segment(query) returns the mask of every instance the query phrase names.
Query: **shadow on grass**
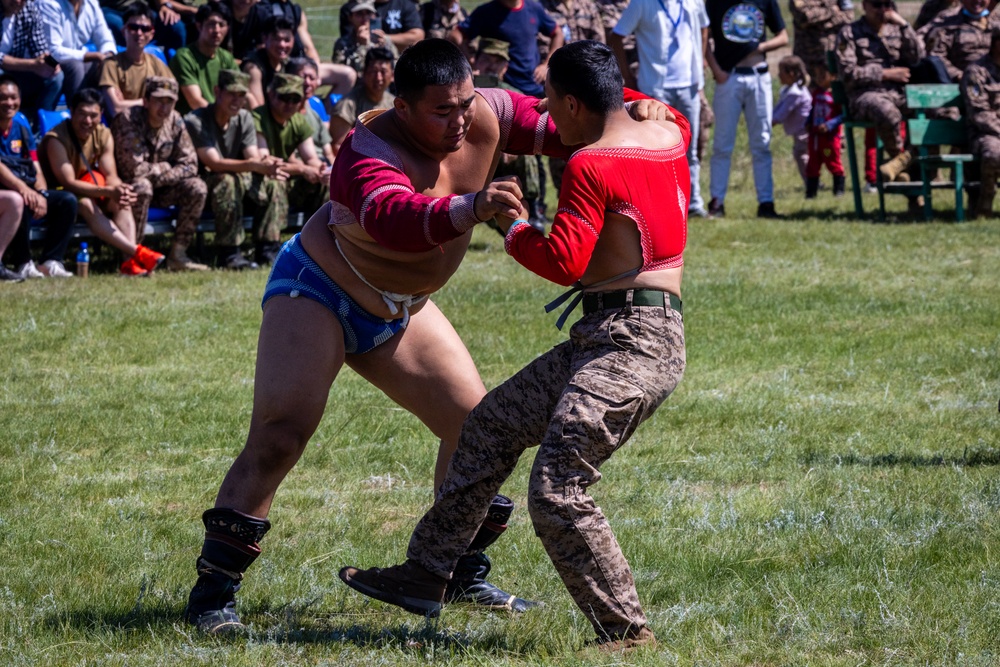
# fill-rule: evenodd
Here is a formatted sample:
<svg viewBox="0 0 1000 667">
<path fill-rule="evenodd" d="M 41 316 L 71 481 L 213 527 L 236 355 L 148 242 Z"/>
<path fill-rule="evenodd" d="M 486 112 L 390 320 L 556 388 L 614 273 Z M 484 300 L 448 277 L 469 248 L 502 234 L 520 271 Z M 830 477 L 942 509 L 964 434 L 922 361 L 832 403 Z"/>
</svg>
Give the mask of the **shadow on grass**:
<svg viewBox="0 0 1000 667">
<path fill-rule="evenodd" d="M 909 467 L 940 467 L 944 466 L 979 467 L 1000 465 L 1000 450 L 990 449 L 966 449 L 960 456 L 939 454 L 935 455 L 908 454 L 897 454 L 891 453 L 862 456 L 854 453 L 838 455 L 808 454 L 801 459 L 805 465 L 828 464 L 850 466 L 886 467 L 896 466 Z"/>
</svg>

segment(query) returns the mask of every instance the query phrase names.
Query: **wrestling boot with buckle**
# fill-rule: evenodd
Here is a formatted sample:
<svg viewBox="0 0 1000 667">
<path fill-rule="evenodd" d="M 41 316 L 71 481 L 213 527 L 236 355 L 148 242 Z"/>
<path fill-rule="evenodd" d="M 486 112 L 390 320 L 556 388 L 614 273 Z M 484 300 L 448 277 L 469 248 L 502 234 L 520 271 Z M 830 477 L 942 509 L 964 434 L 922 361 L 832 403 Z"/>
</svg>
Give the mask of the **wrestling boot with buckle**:
<svg viewBox="0 0 1000 667">
<path fill-rule="evenodd" d="M 445 601 L 450 603 L 459 602 L 472 604 L 490 609 L 504 610 L 522 612 L 532 607 L 541 606 L 540 602 L 523 599 L 502 590 L 486 580 L 492 566 L 489 558 L 483 553 L 486 548 L 495 542 L 505 530 L 514 507 L 513 502 L 505 496 L 497 494 L 491 504 L 487 516 L 466 553 L 459 559 L 445 593 Z"/>
<path fill-rule="evenodd" d="M 901 174 L 909 167 L 912 157 L 910 151 L 903 151 L 879 167 L 879 171 L 883 177 L 884 181 L 890 182 L 898 179 L 899 175 Z"/>
<path fill-rule="evenodd" d="M 436 575 L 414 561 L 408 559 L 405 563 L 387 568 L 371 568 L 364 570 L 349 566 L 342 568 L 339 572 L 340 579 L 351 588 L 367 596 L 402 608 L 411 613 L 432 618 L 438 617 L 443 603 L 447 580 L 443 577 Z"/>
<path fill-rule="evenodd" d="M 244 627 L 235 610 L 235 598 L 245 571 L 261 553 L 259 542 L 270 528 L 270 521 L 225 508 L 214 508 L 203 513 L 203 521 L 206 527 L 205 539 L 201 554 L 197 561 L 198 579 L 190 594 L 185 614 L 185 620 L 206 634 L 228 634 L 241 631 Z"/>
</svg>

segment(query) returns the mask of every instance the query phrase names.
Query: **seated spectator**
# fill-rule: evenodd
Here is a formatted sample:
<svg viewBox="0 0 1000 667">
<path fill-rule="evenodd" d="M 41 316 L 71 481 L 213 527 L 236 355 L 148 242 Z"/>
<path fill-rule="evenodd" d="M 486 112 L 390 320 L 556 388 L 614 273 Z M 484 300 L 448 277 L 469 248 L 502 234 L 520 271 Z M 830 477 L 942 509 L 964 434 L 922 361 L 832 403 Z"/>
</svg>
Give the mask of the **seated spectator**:
<svg viewBox="0 0 1000 667">
<path fill-rule="evenodd" d="M 31 118 L 38 109 L 54 110 L 62 89 L 64 78 L 62 70 L 49 53 L 48 31 L 42 20 L 37 0 L 0 0 L 2 19 L 0 26 L 0 71 L 15 80 L 28 103 L 22 107 Z"/>
<path fill-rule="evenodd" d="M 98 85 L 104 94 L 105 106 L 108 116 L 112 118 L 130 107 L 143 105 L 145 80 L 149 77 L 156 76 L 174 77 L 167 65 L 157 57 L 144 51 L 145 47 L 152 41 L 153 36 L 155 13 L 143 2 L 136 2 L 128 7 L 123 14 L 123 18 L 126 34 L 125 40 L 126 50 L 104 61 Z"/>
<path fill-rule="evenodd" d="M 99 0 L 104 18 L 117 44 L 121 45 L 126 43 L 125 25 L 127 21 L 126 14 L 133 5 L 143 0 Z M 166 49 L 178 49 L 186 44 L 186 29 L 183 21 L 177 21 L 172 24 L 167 24 L 157 13 L 152 12 L 156 43 Z M 151 34 L 151 39 L 155 36 Z"/>
<path fill-rule="evenodd" d="M 394 77 L 394 56 L 387 49 L 373 48 L 366 55 L 364 71 L 360 82 L 334 106 L 331 116 L 330 131 L 334 155 L 338 152 L 343 141 L 361 114 L 374 109 L 389 109 L 393 107 L 394 95 L 388 91 Z"/>
<path fill-rule="evenodd" d="M 300 57 L 304 56 L 319 61 L 319 56 L 309 31 L 307 18 L 300 5 L 288 0 L 262 0 L 254 6 L 253 11 L 256 15 L 256 21 L 259 26 L 265 26 L 276 18 L 283 17 L 291 24 L 294 35 L 294 42 L 291 57 Z"/>
<path fill-rule="evenodd" d="M 70 277 L 62 262 L 77 213 L 77 199 L 69 192 L 49 189 L 38 162 L 34 136 L 30 128 L 22 121 L 15 120 L 21 101 L 19 88 L 14 80 L 0 75 L 0 210 L 0 256 L 6 249 L 5 259 L 18 268 L 17 273 L 21 278 Z M 44 221 L 46 226 L 44 242 L 38 265 L 32 260 L 30 252 L 30 227 L 32 219 Z M 0 264 L 0 280 L 9 280 L 10 271 Z M 9 235 L 10 223 L 15 216 L 15 234 Z"/>
<path fill-rule="evenodd" d="M 960 0 L 961 10 L 934 21 L 934 25 L 926 35 L 925 42 L 927 56 L 939 58 L 947 73 L 949 82 L 959 82 L 965 69 L 971 64 L 979 60 L 990 51 L 990 23 L 989 0 Z"/>
<path fill-rule="evenodd" d="M 307 101 L 314 95 L 319 83 L 319 69 L 317 64 L 308 58 L 290 58 L 285 65 L 285 72 L 302 78 L 304 87 L 304 98 L 300 112 L 308 122 L 313 132 L 313 141 L 320 159 L 328 166 L 332 165 L 335 157 L 332 147 L 332 140 L 329 130 L 328 122 L 324 121 Z"/>
<path fill-rule="evenodd" d="M 136 226 L 132 211 L 136 196 L 131 187 L 122 182 L 117 173 L 114 140 L 109 129 L 101 124 L 101 95 L 96 89 L 82 89 L 70 100 L 71 116 L 45 135 L 42 142 L 41 164 L 46 182 L 60 187 L 78 197 L 78 211 L 90 230 L 98 239 L 122 252 L 126 259 L 121 266 L 121 274 L 129 276 L 146 275 L 156 269 L 164 259 L 163 255 L 136 243 Z"/>
<path fill-rule="evenodd" d="M 227 0 L 226 4 L 230 8 L 232 16 L 227 39 L 223 46 L 233 54 L 236 59 L 241 61 L 260 45 L 262 27 L 258 13 L 254 10 L 259 0 Z"/>
<path fill-rule="evenodd" d="M 198 31 L 197 40 L 189 46 L 179 49 L 170 63 L 170 68 L 178 83 L 181 95 L 178 101 L 177 110 L 183 114 L 193 109 L 205 107 L 214 101 L 214 91 L 217 85 L 219 72 L 223 69 L 237 69 L 237 64 L 231 53 L 220 47 L 229 30 L 230 15 L 228 7 L 216 0 L 211 0 L 199 7 L 195 20 Z"/>
<path fill-rule="evenodd" d="M 381 29 L 399 52 L 425 38 L 422 22 L 417 2 L 413 0 L 374 0 L 374 6 Z M 351 32 L 351 22 L 350 15 L 358 0 L 351 0 L 340 7 L 340 34 L 342 38 Z"/>
<path fill-rule="evenodd" d="M 178 83 L 171 77 L 151 77 L 146 80 L 143 106 L 133 107 L 115 117 L 110 126 L 115 144 L 115 156 L 123 181 L 130 184 L 137 198 L 133 209 L 138 232 L 137 237 L 141 243 L 150 205 L 161 207 L 177 206 L 178 211 L 173 239 L 167 261 L 167 268 L 174 271 L 206 271 L 209 266 L 193 261 L 186 253 L 194 239 L 198 222 L 203 210 L 207 193 L 206 183 L 199 178 L 197 156 L 183 119 L 175 110 L 178 97 Z"/>
<path fill-rule="evenodd" d="M 996 26 L 991 29 L 990 49 L 987 54 L 967 68 L 961 78 L 960 86 L 966 114 L 966 120 L 969 130 L 971 151 L 981 162 L 980 186 L 977 201 L 969 200 L 972 216 L 993 217 L 992 207 L 997 181 L 1000 176 L 1000 27 Z"/>
<path fill-rule="evenodd" d="M 60 65 L 64 73 L 62 93 L 68 101 L 83 87 L 93 87 L 97 82 L 102 62 L 117 53 L 117 46 L 105 20 L 97 0 L 35 0 L 38 4 L 43 21 L 48 31 L 51 54 Z M 93 51 L 88 49 L 88 43 L 97 49 Z"/>
<path fill-rule="evenodd" d="M 422 25 L 426 38 L 447 38 L 450 31 L 467 18 L 468 14 L 457 0 L 428 0 L 419 6 Z"/>
<path fill-rule="evenodd" d="M 295 35 L 292 24 L 284 17 L 280 16 L 269 20 L 265 27 L 263 46 L 253 51 L 241 64 L 240 69 L 250 75 L 249 93 L 247 99 L 251 109 L 264 104 L 264 91 L 269 87 L 274 74 L 280 70 L 291 55 Z"/>
<path fill-rule="evenodd" d="M 394 58 L 398 57 L 398 53 L 395 47 L 382 30 L 372 30 L 371 23 L 376 14 L 373 2 L 366 1 L 355 4 L 349 14 L 352 28 L 348 35 L 341 37 L 335 42 L 332 57 L 333 62 L 347 65 L 353 68 L 359 76 L 363 73 L 365 56 L 370 48 L 386 48 L 392 53 Z"/>
<path fill-rule="evenodd" d="M 328 181 L 329 171 L 318 157 L 312 138 L 312 131 L 308 123 L 299 111 L 304 98 L 304 85 L 301 77 L 280 72 L 275 74 L 266 95 L 267 103 L 253 111 L 258 146 L 264 156 L 273 156 L 286 162 L 283 168 L 290 178 L 284 182 L 285 189 L 275 196 L 284 198 L 286 210 L 289 206 L 312 213 L 325 203 L 329 197 Z M 258 247 L 255 259 L 259 264 L 272 263 L 280 249 L 280 244 L 265 242 Z M 292 159 L 295 153 L 299 154 L 297 160 Z"/>
<path fill-rule="evenodd" d="M 283 183 L 289 177 L 284 168 L 284 161 L 274 156 L 263 157 L 258 148 L 253 116 L 244 108 L 248 92 L 249 74 L 235 70 L 223 70 L 220 74 L 215 102 L 204 108 L 192 111 L 184 118 L 203 169 L 202 175 L 208 187 L 208 202 L 215 220 L 215 246 L 218 266 L 234 270 L 259 268 L 259 264 L 247 260 L 239 250 L 245 235 L 243 224 L 245 203 L 254 214 L 253 237 L 259 252 L 280 242 L 280 235 L 287 222 L 288 212 Z"/>
</svg>

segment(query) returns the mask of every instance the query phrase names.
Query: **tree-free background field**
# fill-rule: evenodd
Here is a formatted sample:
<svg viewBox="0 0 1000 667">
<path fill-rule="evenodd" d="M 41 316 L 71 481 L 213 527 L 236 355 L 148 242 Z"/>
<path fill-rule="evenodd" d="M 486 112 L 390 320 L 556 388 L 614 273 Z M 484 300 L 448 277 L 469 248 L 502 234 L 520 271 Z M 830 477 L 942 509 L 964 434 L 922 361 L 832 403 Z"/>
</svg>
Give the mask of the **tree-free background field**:
<svg viewBox="0 0 1000 667">
<path fill-rule="evenodd" d="M 128 281 L 111 275 L 111 254 L 102 255 L 92 279 L 0 285 L 0 666 L 307 665 L 993 665 L 1000 664 L 1000 442 L 1000 246 L 1000 220 L 950 224 L 947 195 L 936 195 L 941 222 L 910 222 L 902 198 L 888 200 L 898 225 L 853 220 L 849 198 L 804 202 L 788 139 L 776 129 L 774 146 L 778 209 L 790 219 L 757 222 L 745 138 L 737 148 L 726 220 L 690 222 L 684 291 L 689 366 L 681 386 L 636 438 L 607 464 L 594 494 L 609 516 L 631 561 L 659 649 L 626 658 L 576 655 L 592 630 L 572 604 L 533 533 L 523 505 L 528 456 L 505 488 L 519 505 L 508 532 L 493 549 L 498 584 L 548 605 L 517 618 L 450 607 L 435 624 L 359 597 L 335 578 L 341 564 L 381 565 L 402 559 L 410 529 L 430 500 L 435 441 L 416 420 L 345 370 L 331 393 L 326 417 L 304 456 L 279 492 L 262 556 L 248 574 L 239 605 L 254 634 L 234 642 L 200 637 L 180 621 L 203 532 L 199 519 L 244 440 L 249 415 L 263 273 L 170 274 Z M 541 307 L 561 290 L 515 266 L 495 233 L 481 228 L 463 267 L 436 299 L 463 336 L 490 387 L 563 338 Z"/>
</svg>

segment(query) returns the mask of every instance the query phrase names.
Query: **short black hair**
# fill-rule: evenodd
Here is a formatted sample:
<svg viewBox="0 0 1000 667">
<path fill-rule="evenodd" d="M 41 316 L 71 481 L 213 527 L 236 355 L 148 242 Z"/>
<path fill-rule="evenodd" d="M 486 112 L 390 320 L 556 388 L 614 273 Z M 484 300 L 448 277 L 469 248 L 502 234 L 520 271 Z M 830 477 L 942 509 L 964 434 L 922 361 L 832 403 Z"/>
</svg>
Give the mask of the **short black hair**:
<svg viewBox="0 0 1000 667">
<path fill-rule="evenodd" d="M 18 92 L 18 95 L 20 95 L 20 89 L 18 84 L 14 78 L 7 74 L 0 74 L 0 87 L 8 85 L 13 85 Z"/>
<path fill-rule="evenodd" d="M 548 70 L 550 84 L 559 96 L 572 95 L 591 111 L 600 114 L 606 114 L 623 108 L 623 79 L 617 59 L 612 49 L 602 43 L 591 40 L 583 40 L 566 45 L 554 52 L 549 59 Z"/>
<path fill-rule="evenodd" d="M 212 14 L 217 14 L 230 25 L 233 20 L 231 11 L 227 5 L 217 0 L 210 0 L 198 8 L 195 17 L 195 24 L 203 24 Z"/>
<path fill-rule="evenodd" d="M 102 100 L 102 95 L 97 89 L 91 88 L 82 88 L 75 93 L 71 98 L 69 106 L 71 110 L 75 110 L 79 105 L 96 105 L 101 106 Z"/>
<path fill-rule="evenodd" d="M 420 97 L 427 86 L 453 85 L 472 78 L 472 70 L 468 61 L 456 45 L 444 39 L 433 38 L 420 41 L 404 50 L 396 64 L 395 77 L 396 95 L 412 102 Z"/>
<path fill-rule="evenodd" d="M 366 54 L 364 62 L 364 70 L 373 62 L 383 62 L 387 61 L 393 66 L 395 66 L 395 58 L 392 52 L 387 47 L 375 47 L 369 49 Z"/>
<path fill-rule="evenodd" d="M 122 15 L 122 22 L 127 25 L 130 20 L 135 17 L 146 17 L 155 27 L 157 15 L 146 2 L 139 0 L 128 5 Z"/>
<path fill-rule="evenodd" d="M 271 16 L 264 25 L 264 36 L 278 34 L 278 30 L 286 30 L 294 35 L 295 33 L 295 24 L 288 20 L 288 18 L 284 16 Z"/>
<path fill-rule="evenodd" d="M 289 58 L 284 64 L 282 69 L 285 73 L 300 76 L 301 71 L 310 66 L 319 72 L 319 65 L 311 58 L 302 56 Z"/>
</svg>

